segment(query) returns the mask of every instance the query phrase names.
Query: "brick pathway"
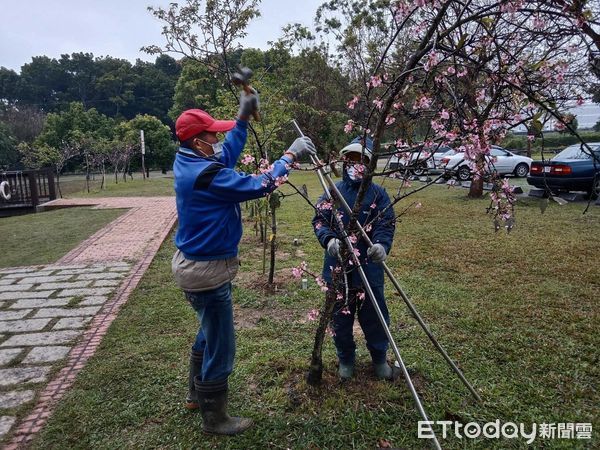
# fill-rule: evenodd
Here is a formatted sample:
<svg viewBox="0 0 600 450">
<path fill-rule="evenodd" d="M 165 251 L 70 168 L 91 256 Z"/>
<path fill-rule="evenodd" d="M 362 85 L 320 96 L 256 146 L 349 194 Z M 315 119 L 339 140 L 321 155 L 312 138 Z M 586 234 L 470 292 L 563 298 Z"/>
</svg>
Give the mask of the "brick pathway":
<svg viewBox="0 0 600 450">
<path fill-rule="evenodd" d="M 120 309 L 139 282 L 174 223 L 176 218 L 175 202 L 173 197 L 115 198 L 60 200 L 51 203 L 55 206 L 69 204 L 88 205 L 100 208 L 130 208 L 127 212 L 86 240 L 54 264 L 45 266 L 23 267 L 0 270 L 0 438 L 14 428 L 12 440 L 4 448 L 11 449 L 24 447 L 44 425 L 58 400 L 62 397 L 90 356 L 94 354 L 101 340 Z M 35 402 L 33 409 L 22 421 L 17 421 L 14 413 Z M 49 374 L 61 367 L 60 371 L 49 381 Z"/>
</svg>

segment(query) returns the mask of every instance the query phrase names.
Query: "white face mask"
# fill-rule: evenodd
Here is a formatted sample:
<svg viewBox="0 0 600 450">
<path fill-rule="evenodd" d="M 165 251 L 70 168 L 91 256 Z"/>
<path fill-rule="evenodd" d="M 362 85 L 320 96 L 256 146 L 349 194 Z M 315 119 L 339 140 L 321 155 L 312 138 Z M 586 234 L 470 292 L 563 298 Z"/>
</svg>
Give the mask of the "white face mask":
<svg viewBox="0 0 600 450">
<path fill-rule="evenodd" d="M 361 164 L 356 164 L 348 166 L 346 170 L 349 177 L 352 181 L 355 181 L 362 180 L 365 170 L 365 165 Z"/>
<path fill-rule="evenodd" d="M 202 152 L 207 158 L 212 158 L 219 159 L 223 151 L 222 146 L 223 148 L 223 142 L 221 141 L 215 142 L 217 143 L 212 143 L 212 144 L 198 138 L 200 141 L 206 144 L 211 146 L 213 150 L 213 154 L 211 155 L 207 155 Z"/>
</svg>

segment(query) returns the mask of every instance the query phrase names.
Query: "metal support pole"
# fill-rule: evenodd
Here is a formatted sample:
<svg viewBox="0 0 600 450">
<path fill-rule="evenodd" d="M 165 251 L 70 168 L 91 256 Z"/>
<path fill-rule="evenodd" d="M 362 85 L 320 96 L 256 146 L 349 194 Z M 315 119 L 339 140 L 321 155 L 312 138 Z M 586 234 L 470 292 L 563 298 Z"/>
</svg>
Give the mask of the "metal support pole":
<svg viewBox="0 0 600 450">
<path fill-rule="evenodd" d="M 145 145 L 144 130 L 140 130 L 141 150 L 141 158 L 142 170 L 143 178 L 145 181 L 146 177 L 145 158 Z"/>
<path fill-rule="evenodd" d="M 405 303 L 408 308 L 415 319 L 424 331 L 434 346 L 441 354 L 451 368 L 471 393 L 475 397 L 477 401 L 482 402 L 481 398 L 474 388 L 465 377 L 461 370 L 457 366 L 431 332 L 411 301 L 401 287 L 388 266 L 383 262 L 384 271 Z M 335 185 L 329 174 L 325 174 L 324 177 L 330 187 L 339 199 L 344 209 L 348 214 L 352 214 L 352 210 Z M 363 238 L 369 247 L 374 246 L 368 235 L 360 223 L 357 220 L 356 224 Z M 300 135 L 303 136 L 302 132 L 294 119 L 293 123 Z M 322 180 L 323 176 L 319 173 L 319 179 Z M 329 192 L 327 197 L 332 197 Z"/>
<path fill-rule="evenodd" d="M 394 354 L 399 364 L 407 385 L 415 403 L 418 411 L 424 421 L 429 422 L 429 419 L 426 413 L 406 367 L 380 308 L 359 259 L 354 253 L 354 247 L 348 235 L 345 231 L 342 220 L 334 212 L 333 215 L 338 223 L 338 227 L 343 231 L 343 239 L 356 266 L 360 277 L 375 310 L 379 320 L 390 343 Z M 323 177 L 327 177 L 315 156 L 311 155 L 311 160 L 316 167 L 318 176 L 327 196 L 330 201 L 334 200 Z M 431 443 L 434 448 L 441 450 L 441 447 L 434 432 L 432 431 Z M 293 122 L 300 136 L 304 136 L 294 119 Z M 336 195 L 341 198 L 338 191 Z"/>
</svg>

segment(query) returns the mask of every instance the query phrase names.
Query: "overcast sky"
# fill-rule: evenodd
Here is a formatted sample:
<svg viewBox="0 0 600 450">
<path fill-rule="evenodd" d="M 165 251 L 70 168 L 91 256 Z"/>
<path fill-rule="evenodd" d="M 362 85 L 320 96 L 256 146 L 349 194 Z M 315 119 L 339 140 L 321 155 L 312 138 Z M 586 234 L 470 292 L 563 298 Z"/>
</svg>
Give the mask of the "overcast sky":
<svg viewBox="0 0 600 450">
<path fill-rule="evenodd" d="M 2 23 L 0 27 L 0 65 L 18 71 L 23 64 L 29 62 L 32 56 L 45 55 L 56 58 L 65 53 L 90 52 L 97 56 L 110 56 L 124 58 L 134 62 L 136 58 L 151 60 L 155 59 L 139 51 L 140 46 L 154 44 L 162 44 L 161 25 L 146 9 L 147 5 L 168 7 L 170 0 L 1 0 Z M 248 30 L 249 34 L 244 43 L 245 47 L 267 48 L 267 41 L 277 39 L 281 34 L 281 29 L 286 23 L 295 22 L 312 25 L 315 11 L 323 0 L 263 0 L 260 5 L 262 17 L 252 22 Z"/>
</svg>

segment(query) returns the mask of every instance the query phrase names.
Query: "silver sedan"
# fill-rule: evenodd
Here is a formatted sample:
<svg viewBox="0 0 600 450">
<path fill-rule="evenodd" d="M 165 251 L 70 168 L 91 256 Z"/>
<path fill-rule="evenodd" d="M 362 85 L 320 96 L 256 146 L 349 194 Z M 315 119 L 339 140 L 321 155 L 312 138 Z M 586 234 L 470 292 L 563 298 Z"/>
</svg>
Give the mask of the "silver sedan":
<svg viewBox="0 0 600 450">
<path fill-rule="evenodd" d="M 518 177 L 526 177 L 530 169 L 533 160 L 528 157 L 517 155 L 509 151 L 497 146 L 492 146 L 489 156 L 486 157 L 486 173 L 496 173 L 502 175 L 512 174 Z M 451 156 L 444 156 L 441 161 L 441 165 L 446 171 L 456 175 L 459 180 L 464 181 L 469 180 L 472 175 L 472 171 L 468 163 L 464 158 L 465 154 L 461 152 Z"/>
</svg>

